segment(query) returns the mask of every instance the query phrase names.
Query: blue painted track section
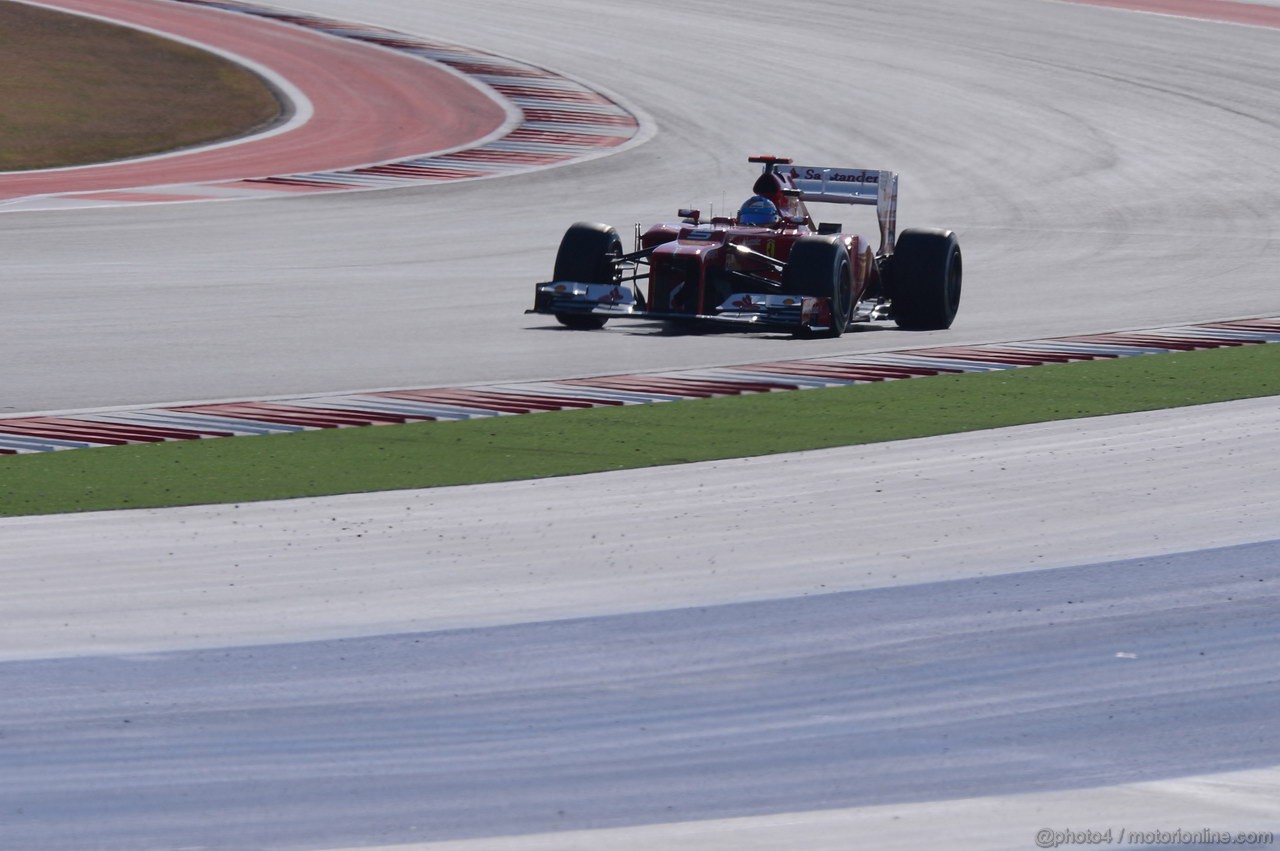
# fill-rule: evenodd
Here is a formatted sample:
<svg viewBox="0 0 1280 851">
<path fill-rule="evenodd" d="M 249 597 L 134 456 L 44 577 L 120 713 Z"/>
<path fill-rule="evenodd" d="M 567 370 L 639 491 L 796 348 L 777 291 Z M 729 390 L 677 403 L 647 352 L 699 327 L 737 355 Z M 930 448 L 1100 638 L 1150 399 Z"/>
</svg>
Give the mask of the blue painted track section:
<svg viewBox="0 0 1280 851">
<path fill-rule="evenodd" d="M 1244 546 L 1066 568 L 760 602 L 487 628 L 155 655 L 10 662 L 0 665 L 4 773 L 0 773 L 5 847 L 132 849 L 140 847 L 325 847 L 529 833 L 1094 787 L 1280 764 L 1280 677 L 1274 660 L 1280 630 L 1280 540 Z"/>
</svg>

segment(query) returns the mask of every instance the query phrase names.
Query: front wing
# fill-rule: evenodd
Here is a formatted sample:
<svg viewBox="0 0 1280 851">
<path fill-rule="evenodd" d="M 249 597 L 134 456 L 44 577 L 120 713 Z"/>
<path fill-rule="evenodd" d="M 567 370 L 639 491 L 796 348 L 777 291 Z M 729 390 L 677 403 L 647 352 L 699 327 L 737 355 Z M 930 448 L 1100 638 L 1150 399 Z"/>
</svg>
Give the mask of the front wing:
<svg viewBox="0 0 1280 851">
<path fill-rule="evenodd" d="M 693 314 L 651 310 L 631 287 L 619 284 L 598 284 L 571 282 L 548 282 L 536 284 L 535 305 L 525 313 L 573 316 L 589 315 L 610 318 L 691 321 L 731 326 L 820 332 L 831 328 L 831 300 L 825 297 L 785 295 L 774 293 L 734 293 L 710 313 Z M 882 304 L 863 302 L 854 308 L 853 322 L 886 318 Z"/>
</svg>

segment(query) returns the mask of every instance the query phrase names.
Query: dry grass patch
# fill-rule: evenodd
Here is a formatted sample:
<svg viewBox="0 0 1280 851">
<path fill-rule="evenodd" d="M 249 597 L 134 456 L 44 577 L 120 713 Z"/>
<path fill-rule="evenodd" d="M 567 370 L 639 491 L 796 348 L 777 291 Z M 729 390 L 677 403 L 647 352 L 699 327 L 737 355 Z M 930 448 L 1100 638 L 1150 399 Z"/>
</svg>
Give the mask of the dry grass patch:
<svg viewBox="0 0 1280 851">
<path fill-rule="evenodd" d="M 157 36 L 71 14 L 0 0 L 0 171 L 30 169 L 94 163 L 165 151 L 238 136 L 279 120 L 283 108 L 272 90 L 258 76 L 218 56 Z"/>
</svg>

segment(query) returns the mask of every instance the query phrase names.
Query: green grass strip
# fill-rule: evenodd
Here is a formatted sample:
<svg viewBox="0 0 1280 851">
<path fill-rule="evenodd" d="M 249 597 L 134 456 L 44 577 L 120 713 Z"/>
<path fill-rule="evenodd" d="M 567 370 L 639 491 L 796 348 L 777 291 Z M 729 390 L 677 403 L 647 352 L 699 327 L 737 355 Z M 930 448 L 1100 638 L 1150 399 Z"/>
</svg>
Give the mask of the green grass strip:
<svg viewBox="0 0 1280 851">
<path fill-rule="evenodd" d="M 236 502 L 525 479 L 870 443 L 1056 420 L 1150 410 L 1280 394 L 1280 344 L 1256 346 L 857 385 L 847 387 L 452 422 L 327 430 L 281 435 L 87 449 L 0 458 L 0 514 L 10 516 L 112 509 Z"/>
</svg>

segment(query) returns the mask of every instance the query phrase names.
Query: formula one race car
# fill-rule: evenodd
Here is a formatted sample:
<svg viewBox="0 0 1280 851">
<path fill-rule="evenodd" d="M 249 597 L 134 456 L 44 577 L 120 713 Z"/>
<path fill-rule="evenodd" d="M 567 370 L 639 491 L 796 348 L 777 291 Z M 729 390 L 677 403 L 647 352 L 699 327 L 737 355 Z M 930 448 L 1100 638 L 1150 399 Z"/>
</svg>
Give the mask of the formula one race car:
<svg viewBox="0 0 1280 851">
<path fill-rule="evenodd" d="M 567 328 L 582 330 L 601 329 L 609 318 L 659 319 L 675 325 L 718 324 L 748 328 L 788 330 L 799 336 L 840 336 L 852 322 L 891 319 L 905 329 L 946 329 L 953 323 L 961 296 L 962 256 L 955 233 L 941 229 L 907 229 L 896 235 L 897 175 L 889 171 L 795 166 L 789 158 L 757 156 L 748 161 L 764 164 L 751 196 L 735 216 L 703 219 L 698 209 L 680 209 L 681 223 L 657 223 L 643 232 L 637 224 L 634 251 L 625 252 L 619 234 L 609 225 L 580 222 L 569 227 L 558 248 L 552 281 L 536 284 L 535 306 L 527 312 L 552 315 Z M 805 202 L 875 206 L 879 227 L 878 248 L 863 235 L 845 232 L 842 224 L 813 221 Z"/>
</svg>

